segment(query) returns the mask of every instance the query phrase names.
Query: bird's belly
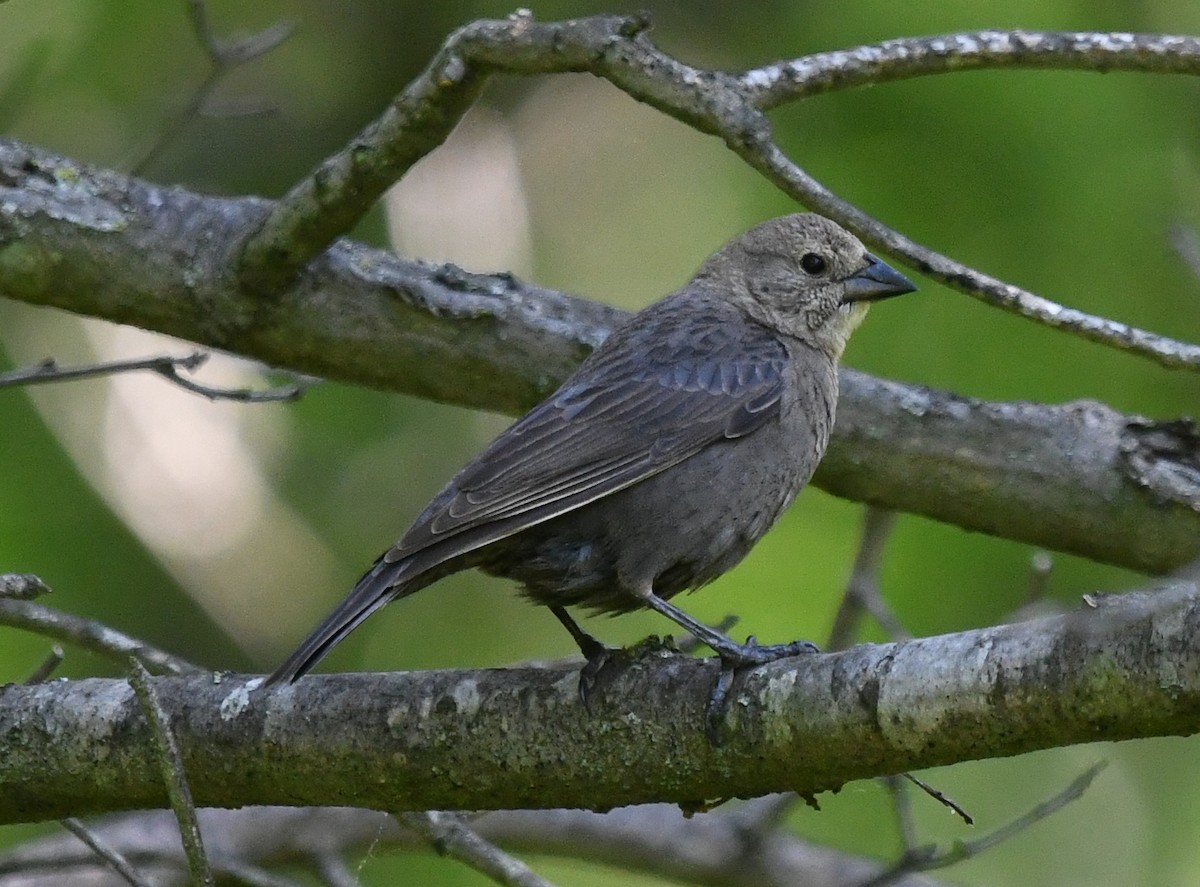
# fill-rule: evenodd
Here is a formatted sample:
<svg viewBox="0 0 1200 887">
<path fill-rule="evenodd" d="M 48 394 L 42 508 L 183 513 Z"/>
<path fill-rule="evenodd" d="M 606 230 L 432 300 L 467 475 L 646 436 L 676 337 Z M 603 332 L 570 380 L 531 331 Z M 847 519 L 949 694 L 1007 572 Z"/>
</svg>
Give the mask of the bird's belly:
<svg viewBox="0 0 1200 887">
<path fill-rule="evenodd" d="M 739 562 L 786 508 L 812 472 L 807 459 L 791 457 L 779 448 L 780 436 L 761 429 L 755 438 L 720 443 L 642 482 L 498 543 L 479 566 L 486 572 L 518 580 L 528 596 L 541 604 L 579 606 L 618 614 L 642 606 L 632 592 L 650 585 L 658 596 L 667 598 L 715 579 Z"/>
</svg>

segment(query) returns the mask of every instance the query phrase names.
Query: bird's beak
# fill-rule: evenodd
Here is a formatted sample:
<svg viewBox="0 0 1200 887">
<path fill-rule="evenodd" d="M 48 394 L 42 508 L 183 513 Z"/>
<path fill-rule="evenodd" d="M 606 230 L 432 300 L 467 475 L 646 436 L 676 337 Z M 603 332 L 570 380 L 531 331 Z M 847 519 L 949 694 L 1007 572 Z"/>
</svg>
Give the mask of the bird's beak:
<svg viewBox="0 0 1200 887">
<path fill-rule="evenodd" d="M 915 291 L 916 287 L 909 279 L 878 258 L 867 253 L 868 265 L 845 280 L 845 293 L 842 300 L 844 304 L 862 301 L 873 301 Z"/>
</svg>

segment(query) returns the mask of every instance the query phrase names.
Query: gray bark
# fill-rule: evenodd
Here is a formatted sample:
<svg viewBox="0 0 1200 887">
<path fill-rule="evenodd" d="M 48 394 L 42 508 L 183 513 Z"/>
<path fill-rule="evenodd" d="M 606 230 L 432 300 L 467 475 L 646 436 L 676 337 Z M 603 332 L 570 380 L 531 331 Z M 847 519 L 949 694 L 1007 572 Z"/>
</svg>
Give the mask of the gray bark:
<svg viewBox="0 0 1200 887">
<path fill-rule="evenodd" d="M 468 406 L 520 413 L 546 394 L 625 316 L 622 311 L 499 276 L 408 261 L 343 239 L 307 265 L 289 288 L 274 296 L 251 292 L 238 285 L 233 258 L 271 206 L 267 200 L 207 197 L 89 168 L 35 148 L 0 139 L 0 296 L 157 330 L 299 371 Z M 929 389 L 883 381 L 846 370 L 834 438 L 814 483 L 834 493 L 1056 550 L 1155 573 L 1167 572 L 1200 557 L 1200 437 L 1191 421 L 1155 422 L 1092 403 L 1057 406 L 983 402 Z"/>
<path fill-rule="evenodd" d="M 837 788 L 849 780 L 1083 742 L 1195 733 L 1200 728 L 1200 591 L 1192 582 L 1104 598 L 1065 615 L 898 644 L 861 645 L 838 654 L 802 656 L 755 670 L 736 688 L 719 747 L 706 740 L 703 718 L 717 663 L 644 647 L 601 675 L 590 713 L 578 702 L 575 670 L 517 668 L 492 670 L 310 676 L 287 688 L 257 695 L 242 676 L 167 677 L 152 682 L 179 742 L 196 803 L 209 806 L 334 804 L 392 810 L 578 807 L 600 810 L 625 804 L 662 800 L 697 809 L 709 798 L 757 795 L 791 789 L 806 795 Z M 3 688 L 0 693 L 0 823 L 163 805 L 167 799 L 148 724 L 127 681 L 92 679 Z"/>
</svg>

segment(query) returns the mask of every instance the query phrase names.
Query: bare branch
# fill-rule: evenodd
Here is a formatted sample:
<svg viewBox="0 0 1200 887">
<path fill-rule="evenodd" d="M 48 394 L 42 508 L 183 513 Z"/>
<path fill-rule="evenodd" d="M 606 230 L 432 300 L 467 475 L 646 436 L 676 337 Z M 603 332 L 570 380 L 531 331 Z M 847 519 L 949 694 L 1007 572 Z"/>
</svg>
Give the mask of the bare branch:
<svg viewBox="0 0 1200 887">
<path fill-rule="evenodd" d="M 130 863 L 116 850 L 108 845 L 104 839 L 89 829 L 86 825 L 76 818 L 68 817 L 60 822 L 65 828 L 77 837 L 127 883 L 133 887 L 151 887 L 150 883 L 139 875 Z"/>
<path fill-rule="evenodd" d="M 1025 596 L 1027 604 L 1035 604 L 1044 598 L 1054 564 L 1053 558 L 1046 551 L 1037 551 L 1030 556 L 1030 574 Z"/>
<path fill-rule="evenodd" d="M 871 45 L 821 53 L 757 68 L 738 75 L 748 100 L 764 110 L 826 92 L 917 77 L 970 70 L 1008 68 L 1025 69 L 1081 70 L 1094 72 L 1127 71 L 1167 74 L 1200 74 L 1200 37 L 1110 32 L 1070 32 L 992 29 L 932 36 L 898 38 Z"/>
<path fill-rule="evenodd" d="M 986 67 L 1035 67 L 1108 71 L 1114 69 L 1200 74 L 1200 40 L 1178 36 L 1016 31 L 984 31 L 896 41 L 768 66 L 737 75 L 691 68 L 657 49 L 644 33 L 650 23 L 643 17 L 598 16 L 558 23 L 536 23 L 526 14 L 503 21 L 477 21 L 454 32 L 423 73 L 406 88 L 387 111 L 279 201 L 248 240 L 241 256 L 241 277 L 251 287 L 275 293 L 305 264 L 347 230 L 411 165 L 442 142 L 473 101 L 490 73 L 533 74 L 584 70 L 603 77 L 628 94 L 704 132 L 718 135 L 746 162 L 800 202 L 835 219 L 875 245 L 943 283 L 1000 308 L 1100 343 L 1154 359 L 1166 367 L 1200 370 L 1200 347 L 1067 307 L 965 266 L 909 239 L 842 199 L 791 161 L 773 141 L 765 109 L 815 93 L 881 80 Z"/>
<path fill-rule="evenodd" d="M 180 375 L 179 369 L 193 371 L 208 360 L 209 355 L 199 351 L 183 357 L 160 356 L 130 360 L 106 362 L 75 367 L 60 367 L 54 359 L 47 359 L 35 365 L 0 374 L 0 389 L 4 388 L 101 377 L 115 374 L 145 370 L 153 372 L 184 389 L 212 400 L 228 400 L 251 403 L 299 400 L 305 390 L 302 385 L 296 384 L 259 391 L 247 389 L 226 389 L 205 385 Z"/>
<path fill-rule="evenodd" d="M 902 777 L 918 787 L 923 792 L 946 807 L 960 818 L 967 825 L 974 825 L 975 821 L 973 816 L 968 813 L 965 809 L 942 791 L 935 788 L 923 780 L 910 773 L 903 773 Z"/>
<path fill-rule="evenodd" d="M 199 673 L 202 669 L 173 654 L 161 650 L 90 619 L 60 612 L 33 602 L 0 598 L 0 624 L 32 632 L 77 646 L 125 665 L 131 656 L 148 667 L 158 671 L 178 675 Z"/>
<path fill-rule="evenodd" d="M 862 535 L 849 580 L 833 625 L 827 649 L 834 650 L 844 649 L 854 641 L 859 616 L 864 612 L 870 613 L 883 628 L 891 640 L 903 640 L 911 637 L 883 598 L 879 586 L 878 575 L 883 549 L 895 522 L 896 513 L 870 506 L 866 509 Z"/>
<path fill-rule="evenodd" d="M 429 841 L 439 853 L 455 858 L 505 887 L 555 887 L 550 882 L 540 877 L 523 863 L 482 838 L 464 822 L 459 814 L 434 811 L 419 813 L 398 814 L 401 821 Z"/>
<path fill-rule="evenodd" d="M 65 656 L 62 646 L 54 645 L 44 660 L 30 675 L 25 681 L 26 684 L 34 684 L 43 682 L 49 679 L 53 673 L 63 661 Z"/>
<path fill-rule="evenodd" d="M 891 798 L 905 858 L 916 851 L 919 845 L 917 829 L 913 814 L 912 800 L 903 779 L 910 774 L 884 776 L 880 781 L 888 791 Z"/>
<path fill-rule="evenodd" d="M 860 645 L 840 653 L 807 655 L 756 669 L 739 686 L 735 718 L 719 749 L 704 739 L 704 711 L 720 663 L 652 649 L 619 668 L 588 711 L 578 703 L 576 673 L 524 668 L 309 676 L 293 685 L 266 691 L 241 676 L 157 678 L 152 683 L 186 755 L 184 762 L 196 800 L 207 805 L 347 803 L 391 810 L 512 808 L 532 805 L 604 807 L 655 800 L 697 807 L 707 798 L 754 796 L 791 788 L 806 796 L 861 778 L 1081 742 L 1200 733 L 1200 592 L 1194 583 L 1171 582 L 1140 592 L 1102 597 L 1068 614 L 900 644 Z M 0 734 L 7 738 L 0 764 L 0 823 L 163 804 L 164 792 L 149 733 L 126 681 L 95 679 L 0 687 Z M 478 761 L 494 762 L 482 779 Z"/>
<path fill-rule="evenodd" d="M 1162 366 L 1174 369 L 1200 370 L 1200 346 L 1181 342 L 1119 322 L 1064 306 L 957 262 L 906 237 L 841 198 L 794 163 L 775 144 L 766 143 L 757 145 L 734 146 L 735 151 L 780 188 L 803 204 L 841 223 L 868 242 L 942 283 L 996 307 L 1028 318 L 1048 326 L 1070 332 L 1083 338 L 1155 360 Z"/>
<path fill-rule="evenodd" d="M 28 601 L 50 592 L 50 588 L 38 577 L 32 574 L 2 573 L 0 577 L 0 600 L 6 599 Z"/>
<path fill-rule="evenodd" d="M 280 21 L 256 33 L 234 39 L 221 39 L 212 29 L 205 0 L 187 0 L 188 13 L 195 35 L 210 60 L 210 70 L 204 79 L 195 89 L 185 104 L 163 128 L 157 140 L 133 168 L 133 172 L 141 173 L 151 167 L 181 134 L 189 122 L 202 115 L 216 116 L 222 113 L 210 104 L 212 96 L 226 76 L 237 67 L 254 60 L 269 52 L 289 37 L 294 29 L 294 23 L 287 21 Z M 255 114 L 271 113 L 276 109 L 273 105 L 257 102 Z M 236 111 L 235 116 L 244 116 Z"/>
<path fill-rule="evenodd" d="M 215 880 L 208 862 L 181 753 L 167 714 L 161 705 L 150 682 L 150 675 L 136 658 L 130 658 L 129 682 L 137 697 L 144 715 L 150 725 L 161 776 L 166 786 L 169 801 L 178 823 L 192 883 L 198 887 L 215 887 Z"/>
<path fill-rule="evenodd" d="M 978 855 L 1007 840 L 1034 824 L 1043 820 L 1083 795 L 1096 776 L 1108 765 L 1102 760 L 1091 767 L 1074 780 L 1064 790 L 1007 824 L 988 834 L 972 840 L 956 842 L 951 848 L 941 851 L 933 847 L 918 848 L 890 870 L 863 882 L 859 887 L 883 887 L 894 884 L 898 879 L 911 874 L 944 868 Z"/>
<path fill-rule="evenodd" d="M 451 266 L 428 266 L 342 241 L 307 266 L 293 287 L 267 302 L 240 291 L 228 278 L 227 255 L 269 207 L 260 200 L 208 198 L 80 166 L 60 156 L 0 139 L 0 239 L 20 239 L 21 263 L 0 265 L 0 295 L 149 328 L 302 372 L 464 405 L 520 414 L 543 397 L 625 316 L 615 309 L 523 283 L 509 276 L 469 274 Z M 1056 406 L 981 401 L 844 370 L 834 436 L 814 482 L 837 495 L 1139 570 L 1164 573 L 1200 557 L 1200 432 L 1188 422 L 1153 422 L 1088 401 Z M 31 262 L 45 272 L 30 276 L 21 270 Z"/>
<path fill-rule="evenodd" d="M 207 3 L 203 0 L 188 0 L 188 11 L 196 36 L 216 69 L 228 69 L 252 61 L 274 49 L 289 37 L 294 30 L 294 22 L 280 21 L 258 32 L 234 39 L 223 39 L 217 36 L 208 19 Z"/>
<path fill-rule="evenodd" d="M 1174 223 L 1169 230 L 1169 242 L 1176 254 L 1196 279 L 1200 281 L 1200 236 L 1194 227 L 1180 223 Z"/>
</svg>

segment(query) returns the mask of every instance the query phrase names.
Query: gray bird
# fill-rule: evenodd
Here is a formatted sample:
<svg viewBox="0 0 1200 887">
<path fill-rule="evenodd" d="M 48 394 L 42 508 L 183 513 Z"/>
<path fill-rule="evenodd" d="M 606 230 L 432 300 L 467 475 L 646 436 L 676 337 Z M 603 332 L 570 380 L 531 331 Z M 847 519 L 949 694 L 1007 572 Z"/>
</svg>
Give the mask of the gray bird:
<svg viewBox="0 0 1200 887">
<path fill-rule="evenodd" d="M 827 446 L 838 394 L 837 364 L 849 336 L 866 315 L 868 301 L 913 291 L 916 287 L 836 224 L 815 214 L 795 214 L 763 222 L 711 255 L 687 286 L 636 314 L 609 336 L 554 393 L 507 429 L 448 483 L 395 546 L 381 556 L 347 596 L 267 681 L 295 681 L 380 607 L 467 567 L 514 579 L 532 601 L 548 606 L 567 627 L 589 661 L 581 679 L 581 693 L 609 651 L 575 624 L 564 608 L 572 605 L 615 614 L 647 606 L 672 620 L 717 652 L 727 669 L 744 668 L 816 648 L 804 642 L 776 645 L 740 644 L 694 619 L 669 601 L 677 593 L 707 584 L 739 562 L 785 510 L 812 475 Z"/>
</svg>

